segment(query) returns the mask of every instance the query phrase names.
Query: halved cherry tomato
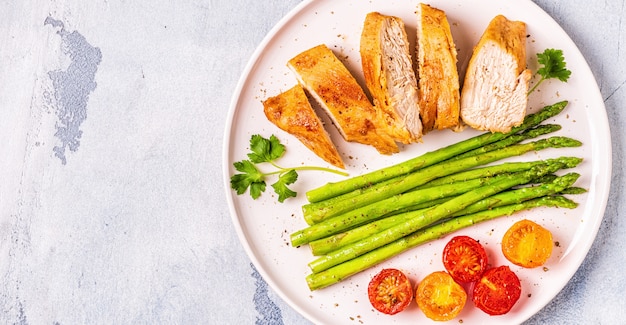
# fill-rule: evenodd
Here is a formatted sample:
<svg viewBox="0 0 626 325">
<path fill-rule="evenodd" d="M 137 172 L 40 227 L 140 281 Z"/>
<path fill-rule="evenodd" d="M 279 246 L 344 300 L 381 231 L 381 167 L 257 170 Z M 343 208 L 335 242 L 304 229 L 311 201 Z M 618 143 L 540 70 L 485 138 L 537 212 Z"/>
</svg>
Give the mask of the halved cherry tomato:
<svg viewBox="0 0 626 325">
<path fill-rule="evenodd" d="M 511 262 L 522 267 L 531 268 L 543 265 L 551 255 L 552 251 L 554 245 L 551 232 L 540 225 L 530 220 L 524 219 L 513 224 L 507 231 L 503 237 L 502 244 L 502 251 L 505 257 Z"/>
<path fill-rule="evenodd" d="M 521 293 L 521 284 L 519 278 L 508 266 L 504 265 L 486 271 L 478 282 L 475 283 L 473 291 L 473 303 L 481 310 L 490 315 L 501 315 L 509 312 L 520 297 Z"/>
<path fill-rule="evenodd" d="M 373 277 L 368 286 L 368 297 L 373 307 L 382 313 L 392 315 L 402 311 L 409 305 L 413 298 L 413 291 L 412 286 L 407 276 L 400 270 L 390 268 L 383 270 Z"/>
<path fill-rule="evenodd" d="M 456 281 L 465 282 L 473 282 L 479 280 L 481 276 L 487 268 L 488 260 L 487 255 L 483 246 L 479 242 L 472 238 L 467 236 L 456 236 L 449 241 L 444 248 L 443 253 L 443 263 L 445 268 L 448 272 Z"/>
<path fill-rule="evenodd" d="M 461 312 L 467 300 L 467 294 L 462 286 L 457 283 L 447 272 L 441 271 L 435 271 L 427 276 L 420 282 L 416 291 L 416 300 L 419 307 L 428 318 L 438 321 L 445 321 L 453 319 Z"/>
</svg>

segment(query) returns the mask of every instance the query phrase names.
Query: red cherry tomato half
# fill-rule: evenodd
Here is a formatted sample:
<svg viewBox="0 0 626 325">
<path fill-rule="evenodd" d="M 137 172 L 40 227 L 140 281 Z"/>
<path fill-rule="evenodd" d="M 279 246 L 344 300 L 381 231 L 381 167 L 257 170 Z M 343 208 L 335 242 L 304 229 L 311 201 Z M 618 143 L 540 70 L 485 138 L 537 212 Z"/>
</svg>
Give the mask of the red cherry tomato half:
<svg viewBox="0 0 626 325">
<path fill-rule="evenodd" d="M 521 293 L 521 284 L 519 278 L 508 266 L 504 265 L 486 271 L 478 282 L 476 282 L 473 291 L 473 303 L 481 310 L 490 315 L 502 315 L 509 312 L 520 297 Z"/>
<path fill-rule="evenodd" d="M 463 282 L 473 282 L 479 280 L 482 275 L 487 268 L 488 260 L 486 252 L 484 248 L 479 242 L 472 238 L 467 236 L 456 236 L 450 240 L 444 248 L 443 253 L 443 263 L 445 268 L 448 272 L 456 281 Z"/>
<path fill-rule="evenodd" d="M 413 298 L 413 291 L 412 286 L 407 276 L 400 270 L 390 268 L 383 270 L 373 277 L 368 286 L 368 295 L 370 302 L 375 309 L 385 314 L 392 315 L 402 311 L 409 305 Z"/>
</svg>

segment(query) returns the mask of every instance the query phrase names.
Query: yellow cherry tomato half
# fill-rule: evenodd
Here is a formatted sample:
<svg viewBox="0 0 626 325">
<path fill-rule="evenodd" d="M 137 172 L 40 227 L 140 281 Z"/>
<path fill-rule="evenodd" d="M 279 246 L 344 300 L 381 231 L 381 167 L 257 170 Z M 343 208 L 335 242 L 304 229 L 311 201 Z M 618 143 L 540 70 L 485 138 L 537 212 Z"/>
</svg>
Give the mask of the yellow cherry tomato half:
<svg viewBox="0 0 626 325">
<path fill-rule="evenodd" d="M 462 310 L 467 300 L 467 294 L 462 286 L 455 281 L 450 274 L 444 271 L 435 271 L 424 278 L 419 284 L 417 288 L 415 297 L 420 310 L 429 318 L 436 321 L 446 321 L 454 319 Z"/>
<path fill-rule="evenodd" d="M 551 255 L 554 244 L 551 232 L 547 229 L 536 223 L 528 219 L 524 219 L 513 224 L 504 234 L 501 247 L 504 255 L 511 263 L 527 268 L 533 268 L 543 265 Z"/>
</svg>

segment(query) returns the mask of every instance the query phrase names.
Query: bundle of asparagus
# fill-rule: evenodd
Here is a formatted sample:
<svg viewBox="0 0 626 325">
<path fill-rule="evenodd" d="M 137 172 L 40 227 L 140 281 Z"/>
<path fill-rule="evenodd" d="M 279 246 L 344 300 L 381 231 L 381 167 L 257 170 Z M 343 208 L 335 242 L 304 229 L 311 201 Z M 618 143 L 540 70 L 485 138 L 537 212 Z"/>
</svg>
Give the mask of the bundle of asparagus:
<svg viewBox="0 0 626 325">
<path fill-rule="evenodd" d="M 565 157 L 527 162 L 510 162 L 488 165 L 500 160 L 547 148 L 576 147 L 582 145 L 579 141 L 565 137 L 554 136 L 526 143 L 520 142 L 559 130 L 561 126 L 541 123 L 563 111 L 568 101 L 562 101 L 527 116 L 522 124 L 507 133 L 486 133 L 419 156 L 401 163 L 339 182 L 327 184 L 306 193 L 310 203 L 303 206 L 304 219 L 309 226 L 291 234 L 292 246 L 309 245 L 317 259 L 308 264 L 312 272 L 306 279 L 310 290 L 316 290 L 329 286 L 416 246 L 477 223 L 540 206 L 574 208 L 578 204 L 562 195 L 581 193 L 585 190 L 572 186 L 580 175 L 572 172 L 559 177 L 553 174 L 562 169 L 573 168 L 583 160 L 575 157 Z"/>
</svg>

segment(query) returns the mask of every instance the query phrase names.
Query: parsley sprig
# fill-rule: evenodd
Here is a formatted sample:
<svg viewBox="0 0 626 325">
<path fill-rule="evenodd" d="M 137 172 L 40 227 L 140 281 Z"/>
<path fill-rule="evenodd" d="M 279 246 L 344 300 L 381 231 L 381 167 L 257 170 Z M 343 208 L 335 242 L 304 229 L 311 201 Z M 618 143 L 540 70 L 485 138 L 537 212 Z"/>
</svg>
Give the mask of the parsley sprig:
<svg viewBox="0 0 626 325">
<path fill-rule="evenodd" d="M 244 194 L 248 189 L 250 194 L 253 199 L 257 199 L 266 190 L 266 177 L 274 175 L 278 175 L 277 181 L 271 185 L 274 190 L 278 195 L 278 201 L 282 203 L 285 200 L 291 197 L 296 197 L 297 193 L 287 186 L 296 182 L 298 178 L 297 171 L 306 170 L 316 170 L 330 172 L 345 176 L 349 175 L 344 172 L 322 167 L 310 166 L 304 166 L 288 168 L 281 167 L 274 162 L 283 156 L 286 150 L 285 147 L 275 135 L 271 135 L 269 139 L 263 137 L 255 133 L 250 140 L 250 148 L 251 152 L 247 154 L 249 160 L 244 160 L 233 163 L 234 168 L 241 173 L 234 174 L 230 179 L 231 188 L 235 190 L 238 195 Z M 256 164 L 267 163 L 278 170 L 270 172 L 263 172 L 258 169 Z"/>
<path fill-rule="evenodd" d="M 527 94 L 531 93 L 544 81 L 548 79 L 557 78 L 563 82 L 567 82 L 571 74 L 571 71 L 567 69 L 562 50 L 556 49 L 545 49 L 543 53 L 537 53 L 538 63 L 543 66 L 537 70 L 536 75 L 540 75 L 541 77 L 533 87 L 529 90 Z"/>
</svg>

